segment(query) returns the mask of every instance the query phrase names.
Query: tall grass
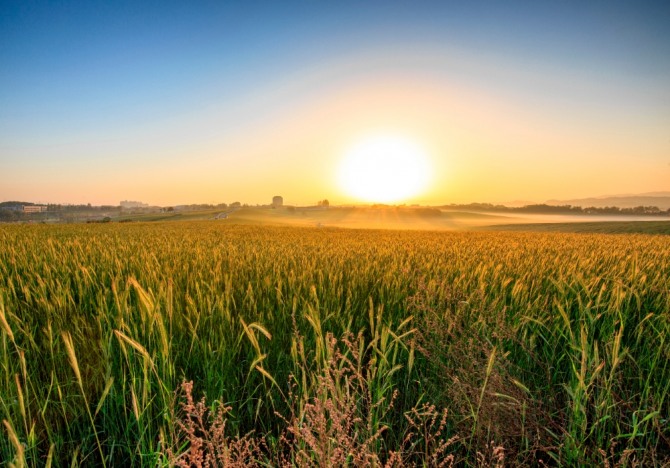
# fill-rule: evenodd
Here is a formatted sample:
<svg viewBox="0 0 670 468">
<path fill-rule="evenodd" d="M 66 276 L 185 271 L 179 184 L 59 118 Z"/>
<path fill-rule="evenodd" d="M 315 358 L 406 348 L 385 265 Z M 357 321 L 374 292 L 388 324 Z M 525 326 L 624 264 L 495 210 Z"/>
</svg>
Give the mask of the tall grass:
<svg viewBox="0 0 670 468">
<path fill-rule="evenodd" d="M 18 466 L 107 464 L 111 466 L 171 464 L 192 456 L 270 465 L 353 464 L 549 464 L 663 465 L 670 458 L 670 343 L 670 246 L 666 237 L 643 235 L 400 232 L 240 226 L 195 222 L 166 224 L 0 226 L 0 449 L 0 459 Z"/>
</svg>

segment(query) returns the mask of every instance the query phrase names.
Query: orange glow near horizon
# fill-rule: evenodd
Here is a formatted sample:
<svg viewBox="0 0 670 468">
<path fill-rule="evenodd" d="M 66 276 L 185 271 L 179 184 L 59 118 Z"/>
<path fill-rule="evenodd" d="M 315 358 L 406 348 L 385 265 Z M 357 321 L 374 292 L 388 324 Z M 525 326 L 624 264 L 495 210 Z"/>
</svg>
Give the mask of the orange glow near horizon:
<svg viewBox="0 0 670 468">
<path fill-rule="evenodd" d="M 637 192 L 666 189 L 670 165 L 658 166 L 664 147 L 662 127 L 648 125 L 643 131 L 629 126 L 627 120 L 600 117 L 585 110 L 577 116 L 567 112 L 551 112 L 457 81 L 439 81 L 427 77 L 388 76 L 381 82 L 374 79 L 358 79 L 322 90 L 310 81 L 301 79 L 260 95 L 258 101 L 280 101 L 283 94 L 298 97 L 313 89 L 308 98 L 290 100 L 290 104 L 273 113 L 257 107 L 212 106 L 188 126 L 178 119 L 163 124 L 165 128 L 146 127 L 136 131 L 143 139 L 130 148 L 124 140 L 100 146 L 100 160 L 68 161 L 63 153 L 86 154 L 85 144 L 76 143 L 40 149 L 56 162 L 45 164 L 44 168 L 67 168 L 56 178 L 25 166 L 23 156 L 5 161 L 6 170 L 17 175 L 2 186 L 11 198 L 37 202 L 112 204 L 126 198 L 163 206 L 187 203 L 269 203 L 273 194 L 282 194 L 287 204 L 308 205 L 327 198 L 334 205 L 358 203 L 415 203 L 426 205 L 479 202 L 543 202 L 549 199 L 579 198 L 622 191 Z M 423 156 L 389 167 L 383 160 L 375 162 L 375 156 L 344 178 L 341 174 L 346 155 L 365 139 L 408 138 Z M 232 107 L 239 113 L 264 117 L 239 120 L 234 132 L 221 132 L 231 124 L 223 110 Z M 164 134 L 170 135 L 170 148 L 154 147 Z M 601 127 L 586 126 L 587 120 L 598 121 Z M 413 184 L 413 190 L 395 192 Z M 607 178 L 602 178 L 603 167 L 607 167 Z M 425 161 L 416 168 L 413 161 Z M 412 178 L 425 181 L 409 183 Z"/>
</svg>

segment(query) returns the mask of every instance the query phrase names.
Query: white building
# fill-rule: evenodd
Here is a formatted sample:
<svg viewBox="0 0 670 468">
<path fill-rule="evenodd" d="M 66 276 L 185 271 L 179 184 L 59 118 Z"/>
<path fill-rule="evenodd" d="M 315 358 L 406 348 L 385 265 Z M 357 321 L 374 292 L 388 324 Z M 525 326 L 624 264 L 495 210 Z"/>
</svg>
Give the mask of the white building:
<svg viewBox="0 0 670 468">
<path fill-rule="evenodd" d="M 26 213 L 35 213 L 46 212 L 47 210 L 47 206 L 41 205 L 24 205 L 23 208 L 23 212 Z"/>
</svg>

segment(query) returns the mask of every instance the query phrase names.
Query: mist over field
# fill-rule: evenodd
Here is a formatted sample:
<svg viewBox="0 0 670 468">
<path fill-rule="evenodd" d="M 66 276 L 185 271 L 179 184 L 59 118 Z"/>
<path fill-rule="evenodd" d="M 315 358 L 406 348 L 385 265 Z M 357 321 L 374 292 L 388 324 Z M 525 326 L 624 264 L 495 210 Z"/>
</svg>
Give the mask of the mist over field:
<svg viewBox="0 0 670 468">
<path fill-rule="evenodd" d="M 225 221 L 229 223 L 244 223 L 260 225 L 283 225 L 350 228 L 357 229 L 398 229 L 421 230 L 469 230 L 478 228 L 483 229 L 500 225 L 516 225 L 523 230 L 524 226 L 533 224 L 576 223 L 600 223 L 615 222 L 619 223 L 660 222 L 667 224 L 670 232 L 670 218 L 665 214 L 656 216 L 606 215 L 528 214 L 522 213 L 502 214 L 498 212 L 448 210 L 435 208 L 387 207 L 376 208 L 372 207 L 332 207 L 327 210 L 310 208 L 287 210 L 272 210 L 244 209 L 229 215 Z"/>
</svg>

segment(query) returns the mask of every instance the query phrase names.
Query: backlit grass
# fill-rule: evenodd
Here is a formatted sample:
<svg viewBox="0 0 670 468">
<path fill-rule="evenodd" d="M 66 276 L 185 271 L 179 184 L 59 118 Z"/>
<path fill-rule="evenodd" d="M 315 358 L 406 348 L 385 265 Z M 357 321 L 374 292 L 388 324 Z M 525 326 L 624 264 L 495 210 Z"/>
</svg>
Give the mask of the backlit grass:
<svg viewBox="0 0 670 468">
<path fill-rule="evenodd" d="M 670 244 L 665 236 L 537 233 L 377 231 L 231 225 L 212 222 L 88 225 L 9 225 L 0 227 L 0 365 L 0 459 L 30 466 L 103 463 L 114 466 L 180 463 L 198 453 L 231 463 L 238 452 L 242 464 L 288 465 L 485 463 L 634 464 L 662 465 L 670 455 L 669 405 L 670 381 Z M 203 426 L 189 433 L 199 414 Z M 195 404 L 206 396 L 203 408 Z"/>
</svg>

